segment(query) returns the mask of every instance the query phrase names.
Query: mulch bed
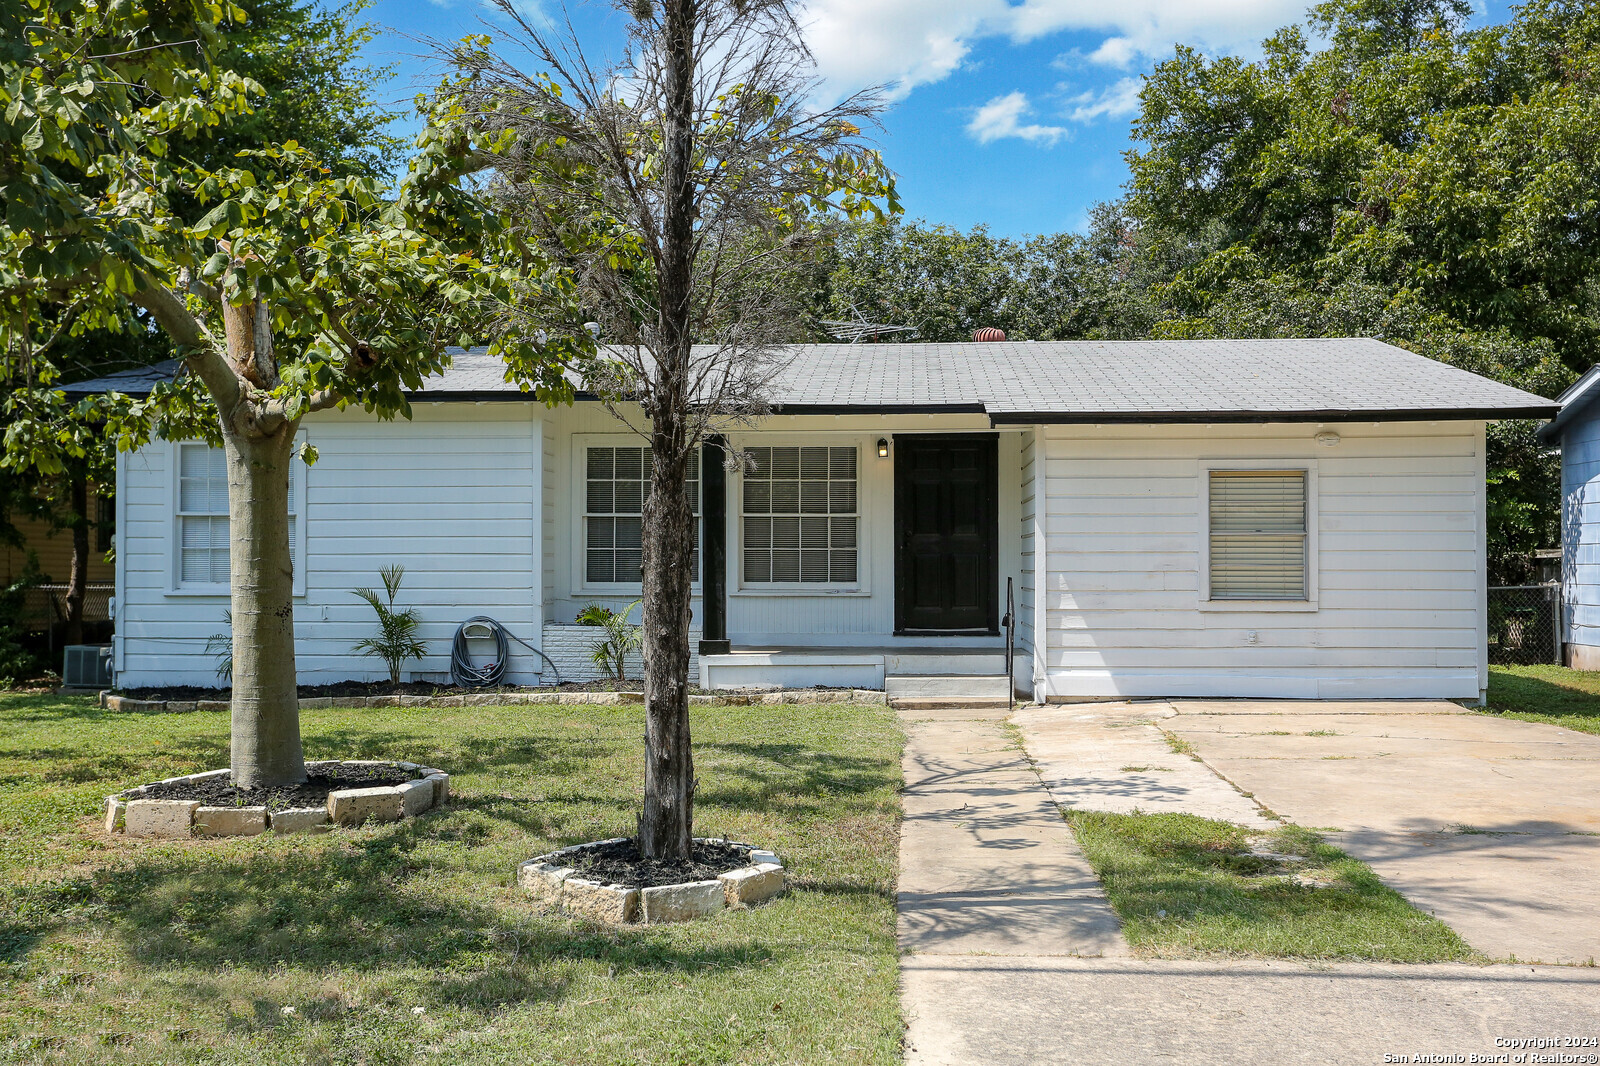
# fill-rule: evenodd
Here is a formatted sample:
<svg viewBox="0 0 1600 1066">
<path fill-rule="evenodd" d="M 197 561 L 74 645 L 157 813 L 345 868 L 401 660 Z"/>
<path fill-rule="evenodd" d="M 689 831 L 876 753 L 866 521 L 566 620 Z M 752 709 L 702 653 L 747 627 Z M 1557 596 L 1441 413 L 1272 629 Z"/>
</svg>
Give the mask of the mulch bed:
<svg viewBox="0 0 1600 1066">
<path fill-rule="evenodd" d="M 504 686 L 497 688 L 470 688 L 421 682 L 394 684 L 386 681 L 374 682 L 348 680 L 331 684 L 299 686 L 296 694 L 302 699 L 329 697 L 361 697 L 399 695 L 439 696 L 502 692 L 522 693 L 568 691 L 578 692 L 611 691 L 617 687 L 611 682 L 566 682 L 559 686 L 524 687 Z M 227 701 L 231 699 L 231 690 L 226 688 L 204 688 L 193 686 L 164 686 L 117 690 L 116 694 L 139 700 L 162 701 Z M 621 691 L 638 691 L 644 682 L 624 684 Z"/>
<path fill-rule="evenodd" d="M 694 842 L 691 860 L 642 859 L 634 840 L 630 839 L 622 842 L 594 847 L 576 856 L 562 856 L 562 864 L 570 866 L 584 879 L 631 888 L 645 888 L 696 881 L 713 880 L 719 875 L 749 864 L 749 848 L 718 842 Z"/>
<path fill-rule="evenodd" d="M 220 777 L 197 783 L 184 782 L 148 785 L 138 799 L 199 800 L 203 805 L 224 807 L 265 806 L 270 810 L 325 806 L 330 792 L 342 789 L 399 785 L 413 779 L 414 775 L 395 764 L 364 766 L 308 763 L 308 782 L 297 786 L 246 789 L 236 787 L 226 778 Z"/>
</svg>

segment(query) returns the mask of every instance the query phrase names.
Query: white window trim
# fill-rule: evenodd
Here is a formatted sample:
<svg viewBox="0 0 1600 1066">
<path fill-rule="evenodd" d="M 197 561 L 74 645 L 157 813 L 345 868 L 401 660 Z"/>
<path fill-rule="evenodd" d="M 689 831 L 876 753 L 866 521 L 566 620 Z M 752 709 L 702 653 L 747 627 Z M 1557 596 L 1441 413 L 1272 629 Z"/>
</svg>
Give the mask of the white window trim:
<svg viewBox="0 0 1600 1066">
<path fill-rule="evenodd" d="M 864 464 L 869 461 L 878 462 L 875 447 L 876 439 L 890 435 L 886 432 L 863 436 L 852 434 L 843 439 L 836 433 L 818 432 L 788 432 L 738 440 L 733 446 L 740 449 L 763 447 L 823 446 L 838 447 L 853 445 L 856 449 L 856 537 L 857 569 L 856 582 L 752 582 L 744 578 L 744 548 L 743 473 L 727 479 L 727 508 L 734 527 L 730 539 L 730 576 L 728 596 L 735 597 L 871 597 L 870 556 L 868 548 L 868 517 L 863 505 Z M 892 465 L 892 456 L 881 461 Z M 874 449 L 869 456 L 869 444 Z"/>
<path fill-rule="evenodd" d="M 176 598 L 228 598 L 231 594 L 230 585 L 217 583 L 185 584 L 181 581 L 180 475 L 181 448 L 186 445 L 206 442 L 193 440 L 169 441 L 167 455 L 169 491 L 169 509 L 166 596 Z M 302 464 L 302 470 L 294 483 L 292 504 L 299 523 L 298 535 L 294 546 L 292 595 L 298 599 L 306 596 L 306 568 L 308 525 L 306 510 L 307 488 L 310 468 Z M 300 446 L 306 443 L 306 433 L 302 431 L 296 435 L 296 446 L 290 462 L 300 462 Z"/>
<path fill-rule="evenodd" d="M 1317 461 L 1313 459 L 1263 459 L 1202 460 L 1199 465 L 1197 494 L 1200 549 L 1198 560 L 1199 610 L 1209 612 L 1315 612 L 1319 610 L 1319 505 L 1317 479 Z M 1299 600 L 1211 599 L 1210 487 L 1212 471 L 1275 471 L 1304 473 L 1306 480 L 1306 598 Z"/>
<path fill-rule="evenodd" d="M 587 577 L 587 544 L 585 522 L 587 515 L 587 452 L 590 447 L 648 447 L 649 443 L 636 434 L 624 433 L 576 433 L 571 435 L 571 472 L 570 485 L 571 537 L 574 581 L 572 585 L 573 598 L 625 597 L 636 600 L 642 592 L 642 582 L 590 582 Z M 705 564 L 705 539 L 704 516 L 702 512 L 696 519 L 700 526 L 700 571 L 703 576 Z M 699 596 L 702 580 L 697 576 L 691 583 L 691 596 Z M 700 483 L 701 498 L 697 510 L 704 511 L 704 473 L 702 469 Z"/>
</svg>

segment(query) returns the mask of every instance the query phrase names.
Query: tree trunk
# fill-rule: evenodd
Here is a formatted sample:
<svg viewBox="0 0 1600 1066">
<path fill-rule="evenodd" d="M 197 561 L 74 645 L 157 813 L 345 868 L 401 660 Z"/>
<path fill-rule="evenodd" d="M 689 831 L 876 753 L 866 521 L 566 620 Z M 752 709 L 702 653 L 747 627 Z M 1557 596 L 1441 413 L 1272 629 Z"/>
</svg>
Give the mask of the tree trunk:
<svg viewBox="0 0 1600 1066">
<path fill-rule="evenodd" d="M 64 643 L 70 645 L 82 644 L 84 640 L 84 610 L 88 572 L 89 532 L 87 481 L 83 476 L 73 476 L 69 486 L 71 517 L 70 526 L 72 543 L 71 570 L 66 598 L 66 618 Z"/>
<path fill-rule="evenodd" d="M 692 849 L 693 765 L 687 704 L 693 515 L 685 490 L 689 457 L 697 442 L 686 437 L 693 273 L 693 237 L 696 185 L 693 171 L 695 38 L 700 11 L 696 0 L 665 0 L 662 11 L 665 57 L 663 120 L 663 228 L 658 272 L 657 375 L 650 407 L 653 461 L 650 498 L 645 503 L 643 521 L 643 659 L 647 721 L 645 795 L 639 830 L 639 848 L 646 857 L 688 858 Z"/>
<path fill-rule="evenodd" d="M 646 762 L 644 807 L 639 826 L 639 847 L 645 857 L 686 858 L 691 852 L 694 779 L 688 706 L 689 631 L 691 604 L 693 515 L 685 490 L 688 451 L 682 439 L 681 420 L 658 416 L 652 431 L 653 464 L 650 496 L 644 506 L 643 606 L 643 656 L 646 715 Z"/>
<path fill-rule="evenodd" d="M 231 759 L 234 783 L 246 787 L 263 787 L 299 783 L 306 780 L 299 726 L 293 623 L 293 565 L 288 526 L 288 484 L 296 423 L 290 421 L 266 438 L 247 439 L 224 426 L 230 513 L 230 570 L 233 649 Z"/>
</svg>

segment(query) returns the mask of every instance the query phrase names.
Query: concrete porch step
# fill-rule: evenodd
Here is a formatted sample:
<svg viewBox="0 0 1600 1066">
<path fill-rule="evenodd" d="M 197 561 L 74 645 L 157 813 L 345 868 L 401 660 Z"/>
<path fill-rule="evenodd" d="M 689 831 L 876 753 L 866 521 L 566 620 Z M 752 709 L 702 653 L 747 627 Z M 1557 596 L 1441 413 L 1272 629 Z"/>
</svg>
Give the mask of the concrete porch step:
<svg viewBox="0 0 1600 1066">
<path fill-rule="evenodd" d="M 1002 673 L 994 674 L 909 674 L 887 675 L 885 679 L 885 692 L 888 699 L 938 699 L 993 698 L 1006 699 L 1010 693 L 1011 679 Z"/>
<path fill-rule="evenodd" d="M 1004 711 L 1009 705 L 1008 699 L 1003 697 L 986 697 L 944 698 L 893 698 L 888 701 L 890 707 L 897 710 L 910 712 L 944 710 L 990 710 L 997 709 Z"/>
<path fill-rule="evenodd" d="M 952 649 L 893 651 L 884 653 L 885 672 L 891 676 L 968 676 L 1005 674 L 1004 650 L 952 648 Z"/>
</svg>

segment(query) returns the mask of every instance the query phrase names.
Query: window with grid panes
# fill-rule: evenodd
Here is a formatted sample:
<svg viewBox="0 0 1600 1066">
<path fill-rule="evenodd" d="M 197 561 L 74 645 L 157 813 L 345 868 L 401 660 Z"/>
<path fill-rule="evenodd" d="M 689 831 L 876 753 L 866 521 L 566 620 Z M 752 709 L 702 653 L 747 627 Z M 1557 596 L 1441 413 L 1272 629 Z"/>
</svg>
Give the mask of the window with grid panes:
<svg viewBox="0 0 1600 1066">
<path fill-rule="evenodd" d="M 742 527 L 743 577 L 746 583 L 855 584 L 858 579 L 857 449 L 853 446 L 756 447 L 748 450 L 754 466 L 743 475 Z"/>
<path fill-rule="evenodd" d="M 1307 598 L 1307 507 L 1306 474 L 1302 471 L 1230 471 L 1211 470 L 1209 486 L 1210 559 L 1210 597 L 1214 600 L 1302 600 Z"/>
<path fill-rule="evenodd" d="M 229 581 L 229 529 L 227 475 L 224 452 L 203 443 L 183 443 L 178 448 L 179 485 L 177 523 L 179 586 L 227 585 Z M 288 521 L 291 560 L 298 562 L 298 526 L 296 480 L 299 476 L 297 463 L 291 461 L 289 470 Z"/>
<path fill-rule="evenodd" d="M 596 446 L 586 448 L 586 493 L 584 517 L 585 559 L 585 579 L 588 584 L 624 583 L 636 584 L 642 581 L 642 508 L 650 490 L 651 448 Z M 691 563 L 691 578 L 698 580 L 700 506 L 699 453 L 690 456 L 687 490 L 696 520 L 693 527 L 694 547 Z"/>
</svg>

